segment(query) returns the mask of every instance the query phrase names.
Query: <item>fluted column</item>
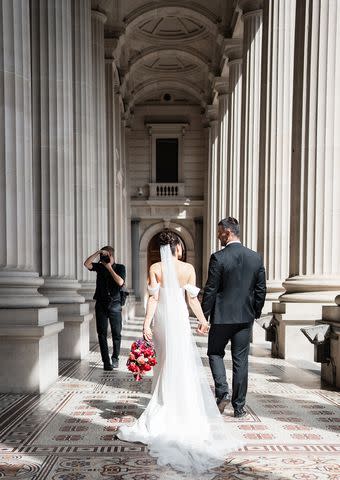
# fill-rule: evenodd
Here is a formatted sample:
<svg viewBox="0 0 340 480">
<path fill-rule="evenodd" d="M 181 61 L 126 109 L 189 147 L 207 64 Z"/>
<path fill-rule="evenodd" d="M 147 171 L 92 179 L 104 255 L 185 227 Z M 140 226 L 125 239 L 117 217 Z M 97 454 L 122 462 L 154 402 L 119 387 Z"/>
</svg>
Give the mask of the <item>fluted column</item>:
<svg viewBox="0 0 340 480">
<path fill-rule="evenodd" d="M 257 249 L 258 223 L 258 198 L 259 176 L 259 148 L 261 69 L 262 29 L 262 10 L 260 1 L 245 1 L 239 2 L 243 12 L 244 31 L 243 42 L 242 100 L 241 156 L 240 177 L 240 212 L 241 234 L 243 242 L 248 248 Z"/>
<path fill-rule="evenodd" d="M 294 81 L 292 157 L 290 263 L 290 277 L 283 285 L 287 292 L 279 299 L 283 302 L 314 303 L 314 312 L 318 303 L 318 313 L 321 303 L 333 303 L 336 293 L 340 291 L 340 188 L 339 184 L 340 172 L 340 142 L 339 138 L 340 124 L 340 101 L 339 90 L 340 66 L 338 61 L 340 54 L 340 4 L 335 0 L 317 1 L 305 0 L 297 3 L 296 20 L 295 66 L 299 61 L 299 68 L 294 69 Z"/>
<path fill-rule="evenodd" d="M 132 267 L 133 265 L 132 274 L 132 287 L 135 293 L 137 302 L 141 300 L 140 276 L 139 261 L 139 243 L 140 237 L 139 239 L 140 233 L 139 231 L 140 227 L 140 218 L 135 218 L 131 220 L 131 239 Z"/>
<path fill-rule="evenodd" d="M 195 266 L 196 274 L 196 282 L 197 286 L 202 287 L 204 286 L 203 281 L 202 269 L 203 253 L 203 217 L 194 217 L 195 227 L 195 254 L 196 262 Z"/>
<path fill-rule="evenodd" d="M 73 131 L 72 53 L 72 37 L 71 4 L 69 0 L 32 0 L 32 29 L 35 33 L 33 40 L 34 72 L 32 89 L 35 108 L 33 136 L 36 168 L 35 175 L 40 178 L 41 202 L 39 206 L 41 210 L 41 268 L 45 281 L 42 291 L 47 295 L 51 303 L 80 303 L 85 300 L 77 292 L 80 286 L 76 279 L 75 228 L 75 207 L 74 196 L 75 174 Z"/>
<path fill-rule="evenodd" d="M 212 105 L 208 106 L 207 115 L 209 123 L 208 171 L 207 213 L 207 255 L 209 256 L 218 249 L 217 230 L 217 226 L 216 222 L 217 218 L 217 199 L 218 183 L 217 179 L 218 165 L 218 132 L 219 128 L 218 121 L 218 110 L 216 106 Z"/>
<path fill-rule="evenodd" d="M 116 186 L 117 176 L 116 153 L 116 141 L 115 130 L 116 126 L 115 121 L 115 99 L 116 97 L 114 93 L 115 85 L 114 60 L 110 58 L 105 60 L 105 81 L 106 103 L 106 120 L 107 136 L 106 134 L 107 148 L 108 176 L 108 243 L 117 249 L 117 244 L 116 239 L 118 231 L 117 226 L 117 211 Z"/>
<path fill-rule="evenodd" d="M 104 39 L 104 25 L 106 21 L 106 16 L 100 12 L 92 10 L 92 92 L 94 118 L 93 125 L 95 168 L 94 176 L 95 192 L 95 214 L 96 220 L 95 225 L 97 246 L 99 248 L 108 243 L 108 189 L 106 143 L 106 114 L 105 103 L 106 99 L 105 94 L 105 62 Z"/>
<path fill-rule="evenodd" d="M 96 219 L 94 213 L 94 189 L 93 178 L 96 167 L 94 162 L 92 126 L 93 118 L 92 89 L 92 62 L 91 39 L 91 0 L 74 0 L 72 4 L 73 63 L 74 127 L 74 150 L 76 185 L 76 270 L 77 278 L 81 283 L 81 292 L 87 300 L 92 301 L 95 284 L 95 277 L 83 265 L 84 259 L 97 249 L 95 226 Z"/>
<path fill-rule="evenodd" d="M 293 86 L 295 8 L 296 0 L 289 0 L 282 2 L 275 1 L 271 2 L 266 0 L 264 4 L 263 37 L 263 56 L 261 122 L 260 153 L 259 198 L 259 215 L 258 248 L 263 254 L 267 275 L 267 308 L 271 308 L 271 301 L 278 298 L 279 294 L 283 291 L 282 282 L 288 277 L 289 269 L 290 218 L 291 151 L 292 127 Z"/>
<path fill-rule="evenodd" d="M 338 181 L 340 170 L 339 156 L 340 100 L 337 89 L 340 76 L 340 68 L 338 60 L 340 53 L 340 7 L 335 0 L 318 1 L 310 0 L 296 1 L 296 27 L 295 31 L 293 111 L 292 138 L 289 269 L 290 277 L 282 284 L 286 291 L 272 306 L 274 316 L 272 323 L 277 332 L 275 341 L 272 346 L 273 355 L 285 358 L 290 357 L 303 357 L 307 359 L 314 359 L 314 348 L 302 335 L 299 328 L 314 324 L 322 317 L 322 304 L 334 305 L 334 299 L 340 290 L 340 208 L 340 189 Z"/>
<path fill-rule="evenodd" d="M 57 321 L 57 312 L 55 308 L 39 308 L 48 306 L 48 298 L 38 293 L 37 288 L 43 285 L 43 280 L 36 271 L 38 267 L 34 258 L 33 162 L 32 155 L 31 47 L 30 18 L 30 3 L 25 0 L 9 1 L 1 0 L 0 5 L 0 95 L 1 99 L 0 124 L 0 286 L 0 392 L 18 392 L 41 393 L 56 380 L 58 373 L 58 333 L 63 329 L 63 324 Z"/>
<path fill-rule="evenodd" d="M 218 140 L 218 154 L 217 177 L 218 181 L 217 200 L 217 207 L 216 224 L 221 219 L 226 217 L 227 197 L 227 175 L 229 159 L 230 142 L 229 141 L 230 114 L 229 103 L 230 99 L 228 78 L 219 77 L 215 83 L 215 88 L 218 92 L 218 121 L 219 125 Z"/>
<path fill-rule="evenodd" d="M 229 158 L 227 176 L 227 206 L 226 204 L 227 215 L 239 219 L 240 182 L 240 160 L 241 138 L 241 122 L 242 100 L 242 59 L 236 53 L 235 57 L 229 56 L 228 66 L 229 66 L 230 105 L 230 127 L 229 140 L 230 144 L 229 151 Z"/>
<path fill-rule="evenodd" d="M 0 276 L 0 308 L 11 308 L 40 307 L 48 305 L 48 299 L 39 294 L 37 290 L 44 282 L 34 268 L 33 249 L 33 200 L 32 175 L 31 61 L 29 13 L 29 3 L 23 0 L 17 2 L 1 1 L 0 34 L 0 93 L 2 106 L 0 120 L 1 149 L 0 156 Z"/>
</svg>

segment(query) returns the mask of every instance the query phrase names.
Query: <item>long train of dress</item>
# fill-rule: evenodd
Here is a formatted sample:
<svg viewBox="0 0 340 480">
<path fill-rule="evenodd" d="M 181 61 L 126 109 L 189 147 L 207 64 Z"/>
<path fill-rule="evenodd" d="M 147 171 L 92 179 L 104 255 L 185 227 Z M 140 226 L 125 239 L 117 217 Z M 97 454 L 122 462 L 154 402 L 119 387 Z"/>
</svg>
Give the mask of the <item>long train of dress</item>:
<svg viewBox="0 0 340 480">
<path fill-rule="evenodd" d="M 196 344 L 191 331 L 188 311 L 185 300 L 184 289 L 188 291 L 189 295 L 196 296 L 199 289 L 191 285 L 181 288 L 172 281 L 168 281 L 172 288 L 162 288 L 158 286 L 159 296 L 153 331 L 158 364 L 154 370 L 152 397 L 144 412 L 134 424 L 120 427 L 117 434 L 120 439 L 131 442 L 141 442 L 148 445 L 150 455 L 156 457 L 159 465 L 170 465 L 179 471 L 200 473 L 224 463 L 227 453 L 236 450 L 244 443 L 232 437 L 217 407 L 214 396 L 210 388 Z M 173 267 L 167 264 L 168 270 Z"/>
</svg>

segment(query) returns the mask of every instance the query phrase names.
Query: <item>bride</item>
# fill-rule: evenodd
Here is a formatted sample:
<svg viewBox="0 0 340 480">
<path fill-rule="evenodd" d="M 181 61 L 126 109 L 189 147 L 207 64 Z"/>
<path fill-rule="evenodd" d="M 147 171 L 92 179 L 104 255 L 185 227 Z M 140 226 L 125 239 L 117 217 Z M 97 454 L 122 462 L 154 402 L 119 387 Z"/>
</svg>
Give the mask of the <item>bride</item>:
<svg viewBox="0 0 340 480">
<path fill-rule="evenodd" d="M 185 300 L 186 295 L 190 306 L 199 321 L 198 333 L 203 334 L 208 331 L 208 325 L 197 297 L 199 290 L 195 285 L 195 271 L 191 264 L 180 261 L 182 250 L 180 238 L 170 231 L 163 231 L 160 235 L 160 244 L 161 262 L 153 264 L 150 268 L 148 283 L 149 296 L 143 330 L 144 339 L 153 339 L 157 356 L 157 364 L 154 369 L 151 400 L 143 413 L 133 425 L 120 426 L 116 435 L 122 440 L 133 442 L 141 442 L 148 445 L 150 455 L 156 457 L 159 465 L 170 465 L 179 471 L 200 473 L 224 463 L 227 453 L 240 447 L 242 443 L 237 439 L 232 437 L 219 411 L 205 375 L 201 359 L 190 328 L 189 315 Z M 153 319 L 153 330 L 150 329 Z"/>
</svg>

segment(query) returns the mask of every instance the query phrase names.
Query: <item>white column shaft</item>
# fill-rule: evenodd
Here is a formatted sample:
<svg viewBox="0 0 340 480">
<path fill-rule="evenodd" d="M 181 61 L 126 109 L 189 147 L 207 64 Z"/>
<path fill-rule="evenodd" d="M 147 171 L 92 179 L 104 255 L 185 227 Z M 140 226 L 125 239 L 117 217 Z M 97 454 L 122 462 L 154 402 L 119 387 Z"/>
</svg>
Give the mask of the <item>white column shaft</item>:
<svg viewBox="0 0 340 480">
<path fill-rule="evenodd" d="M 33 80 L 33 90 L 35 109 L 33 136 L 36 156 L 36 176 L 40 182 L 41 190 L 41 267 L 45 282 L 43 290 L 52 303 L 80 303 L 85 300 L 76 292 L 80 287 L 76 281 L 75 218 L 75 175 L 73 121 L 72 58 L 72 33 L 71 4 L 70 0 L 32 0 L 32 29 L 35 33 L 33 44 L 34 62 L 35 70 Z"/>
<path fill-rule="evenodd" d="M 92 88 L 94 120 L 93 124 L 95 168 L 94 176 L 95 190 L 95 209 L 96 221 L 95 225 L 97 238 L 97 243 L 98 249 L 108 243 L 108 183 L 107 172 L 106 139 L 105 78 L 105 63 L 104 40 L 104 24 L 107 18 L 101 13 L 96 11 L 92 11 L 92 71 L 93 75 Z"/>
<path fill-rule="evenodd" d="M 0 97 L 2 106 L 0 116 L 0 233 L 0 307 L 9 308 L 38 307 L 47 305 L 49 300 L 37 293 L 37 288 L 41 286 L 43 281 L 34 270 L 33 245 L 33 195 L 32 172 L 32 113 L 31 90 L 31 50 L 29 1 L 21 0 L 15 1 L 1 1 L 0 6 Z"/>
<path fill-rule="evenodd" d="M 229 63 L 230 106 L 230 124 L 229 143 L 230 141 L 229 156 L 227 182 L 227 215 L 239 219 L 240 182 L 240 157 L 241 135 L 241 120 L 242 98 L 242 59 L 238 59 L 230 62 Z"/>
<path fill-rule="evenodd" d="M 217 222 L 226 217 L 227 199 L 227 175 L 230 145 L 228 136 L 229 132 L 230 115 L 229 106 L 229 93 L 224 93 L 219 95 L 219 130 L 218 175 L 218 187 L 217 210 Z"/>
<path fill-rule="evenodd" d="M 241 153 L 241 164 L 240 175 L 241 179 L 240 190 L 240 211 L 241 233 L 244 244 L 248 247 L 257 250 L 258 218 L 258 197 L 259 175 L 259 143 L 260 121 L 260 103 L 261 69 L 262 29 L 262 10 L 255 10 L 247 13 L 243 15 L 244 23 L 243 55 L 242 94 L 242 120 Z"/>
<path fill-rule="evenodd" d="M 92 102 L 92 62 L 91 39 L 91 0 L 74 0 L 72 4 L 73 52 L 74 118 L 74 152 L 76 172 L 76 240 L 77 262 L 76 269 L 77 277 L 85 287 L 84 283 L 93 282 L 93 275 L 83 265 L 84 260 L 91 253 L 95 251 L 97 246 L 95 241 L 94 192 L 93 178 L 94 164 L 92 128 L 93 107 Z"/>
<path fill-rule="evenodd" d="M 264 32 L 263 36 L 265 40 L 263 59 L 261 120 L 260 163 L 259 223 L 258 246 L 259 250 L 263 252 L 268 280 L 268 291 L 282 291 L 282 281 L 287 278 L 289 270 L 290 208 L 292 120 L 293 91 L 295 0 L 288 0 L 284 2 L 265 2 L 264 15 Z"/>
</svg>

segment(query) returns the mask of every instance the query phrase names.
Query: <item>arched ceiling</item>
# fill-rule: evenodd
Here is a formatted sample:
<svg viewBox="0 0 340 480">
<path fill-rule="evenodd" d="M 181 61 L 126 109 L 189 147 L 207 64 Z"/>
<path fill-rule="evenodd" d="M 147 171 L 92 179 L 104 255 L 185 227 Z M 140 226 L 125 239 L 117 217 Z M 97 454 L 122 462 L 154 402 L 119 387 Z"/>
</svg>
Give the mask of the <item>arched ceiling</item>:
<svg viewBox="0 0 340 480">
<path fill-rule="evenodd" d="M 91 7 L 105 13 L 107 17 L 105 28 L 105 37 L 116 39 L 116 45 L 113 53 L 119 72 L 121 83 L 121 91 L 126 108 L 131 111 L 136 104 L 191 103 L 204 106 L 211 101 L 214 77 L 221 75 L 221 61 L 224 49 L 224 38 L 230 36 L 232 22 L 235 16 L 234 9 L 235 0 L 158 0 L 154 1 L 142 0 L 94 0 Z"/>
</svg>

